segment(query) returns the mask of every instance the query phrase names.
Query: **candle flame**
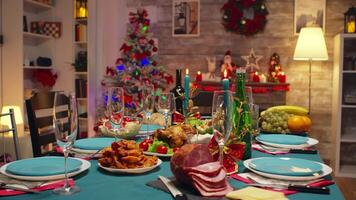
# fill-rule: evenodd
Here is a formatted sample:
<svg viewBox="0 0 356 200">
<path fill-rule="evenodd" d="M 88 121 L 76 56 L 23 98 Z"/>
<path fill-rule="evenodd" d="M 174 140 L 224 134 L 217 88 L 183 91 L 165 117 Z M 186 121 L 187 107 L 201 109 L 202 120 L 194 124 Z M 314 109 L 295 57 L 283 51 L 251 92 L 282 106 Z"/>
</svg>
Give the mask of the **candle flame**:
<svg viewBox="0 0 356 200">
<path fill-rule="evenodd" d="M 201 73 L 201 71 L 198 71 L 197 74 L 200 75 Z"/>
<path fill-rule="evenodd" d="M 258 75 L 258 72 L 256 70 L 255 75 Z"/>
<path fill-rule="evenodd" d="M 225 69 L 223 74 L 224 78 L 227 78 L 227 70 Z"/>
<path fill-rule="evenodd" d="M 285 75 L 284 72 L 281 72 L 281 75 Z"/>
<path fill-rule="evenodd" d="M 186 71 L 186 75 L 190 74 L 189 73 L 189 69 L 187 67 Z"/>
</svg>

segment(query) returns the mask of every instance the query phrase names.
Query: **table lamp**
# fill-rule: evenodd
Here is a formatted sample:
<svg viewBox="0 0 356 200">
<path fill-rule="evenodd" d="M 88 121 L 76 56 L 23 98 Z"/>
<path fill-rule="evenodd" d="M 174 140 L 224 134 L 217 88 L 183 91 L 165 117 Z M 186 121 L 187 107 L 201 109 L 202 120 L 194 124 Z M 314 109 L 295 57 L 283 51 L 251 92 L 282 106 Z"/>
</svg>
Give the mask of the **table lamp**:
<svg viewBox="0 0 356 200">
<path fill-rule="evenodd" d="M 16 129 L 13 129 L 17 127 L 12 127 L 12 125 L 10 115 L 10 110 L 11 108 L 14 113 L 15 121 L 15 126 L 19 124 L 23 124 L 23 120 L 21 111 L 19 106 L 3 106 L 1 114 L 0 123 L 1 126 L 0 133 L 4 134 L 7 132 L 12 132 L 15 134 L 13 135 L 12 135 L 14 142 L 15 146 L 15 150 L 16 158 L 17 160 L 19 158 L 18 145 L 18 137 Z"/>
<path fill-rule="evenodd" d="M 296 60 L 305 60 L 309 61 L 309 111 L 310 113 L 311 105 L 311 69 L 312 61 L 319 61 L 328 60 L 328 55 L 325 41 L 322 29 L 319 27 L 305 27 L 301 29 L 299 36 L 294 53 L 293 59 Z"/>
</svg>

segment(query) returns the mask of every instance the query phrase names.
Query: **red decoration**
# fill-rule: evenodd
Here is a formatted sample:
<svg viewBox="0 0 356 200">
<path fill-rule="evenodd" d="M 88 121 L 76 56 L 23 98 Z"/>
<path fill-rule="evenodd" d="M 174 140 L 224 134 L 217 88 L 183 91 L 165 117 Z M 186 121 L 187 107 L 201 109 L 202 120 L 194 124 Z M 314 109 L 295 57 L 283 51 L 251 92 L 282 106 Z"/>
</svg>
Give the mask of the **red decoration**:
<svg viewBox="0 0 356 200">
<path fill-rule="evenodd" d="M 283 71 L 279 76 L 279 82 L 281 83 L 285 83 L 286 81 L 286 76 Z"/>
<path fill-rule="evenodd" d="M 196 75 L 196 77 L 195 81 L 197 82 L 201 82 L 202 80 L 202 74 L 199 70 Z"/>
<path fill-rule="evenodd" d="M 267 9 L 265 5 L 265 0 L 228 0 L 228 2 L 224 4 L 222 8 L 223 14 L 223 25 L 227 31 L 234 32 L 238 34 L 247 35 L 253 35 L 263 30 L 267 21 L 266 16 L 268 13 Z M 244 12 L 251 9 L 253 10 L 252 19 L 245 17 Z"/>
<path fill-rule="evenodd" d="M 155 42 L 153 42 L 155 41 L 151 39 L 150 41 L 149 39 L 149 43 L 150 45 L 154 45 Z"/>
<path fill-rule="evenodd" d="M 158 50 L 158 48 L 157 47 L 153 47 L 152 51 L 155 52 L 159 51 Z"/>
<path fill-rule="evenodd" d="M 38 69 L 34 71 L 33 76 L 34 79 L 41 84 L 46 87 L 53 87 L 56 82 L 56 80 L 58 77 L 58 75 L 53 73 L 52 72 L 51 70 L 43 69 Z"/>
<path fill-rule="evenodd" d="M 259 77 L 258 72 L 255 72 L 253 75 L 253 82 L 260 82 L 260 78 Z"/>
<path fill-rule="evenodd" d="M 280 63 L 280 58 L 278 54 L 276 53 L 272 53 L 274 54 L 270 57 L 269 64 L 269 75 L 268 80 L 271 82 L 281 82 L 280 78 L 279 78 L 282 73 L 282 67 Z M 284 78 L 284 82 L 286 81 Z M 283 77 L 282 80 L 283 82 Z"/>
<path fill-rule="evenodd" d="M 240 161 L 242 159 L 244 152 L 245 146 L 246 145 L 242 142 L 235 141 L 230 139 L 231 140 L 228 140 L 224 147 L 224 151 L 223 164 L 224 167 L 227 171 L 227 173 L 232 173 L 236 171 L 237 170 L 237 166 L 236 162 Z M 216 141 L 215 136 L 213 136 L 209 143 L 208 147 L 210 152 L 217 161 L 219 157 L 219 147 L 217 142 Z"/>
</svg>

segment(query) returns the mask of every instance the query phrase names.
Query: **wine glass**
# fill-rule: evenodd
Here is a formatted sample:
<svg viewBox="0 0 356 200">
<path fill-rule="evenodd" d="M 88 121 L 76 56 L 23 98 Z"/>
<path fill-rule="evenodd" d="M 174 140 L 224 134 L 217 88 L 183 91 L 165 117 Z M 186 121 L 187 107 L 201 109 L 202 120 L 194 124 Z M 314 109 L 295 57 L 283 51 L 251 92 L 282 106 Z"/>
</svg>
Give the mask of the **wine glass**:
<svg viewBox="0 0 356 200">
<path fill-rule="evenodd" d="M 233 94 L 231 91 L 227 91 L 223 90 L 224 91 L 214 91 L 212 109 L 212 122 L 214 130 L 214 135 L 215 139 L 218 144 L 219 148 L 219 160 L 221 164 L 222 166 L 223 164 L 223 152 L 225 144 L 229 138 L 232 130 L 233 107 L 234 103 L 233 98 Z"/>
<path fill-rule="evenodd" d="M 124 112 L 124 92 L 123 88 L 119 87 L 110 87 L 108 90 L 107 110 L 108 115 L 110 123 L 111 126 L 114 132 L 116 132 L 120 130 L 120 125 L 122 121 Z M 115 135 L 115 139 L 116 137 L 116 133 Z"/>
<path fill-rule="evenodd" d="M 53 116 L 53 125 L 54 127 L 56 140 L 59 145 L 63 147 L 64 158 L 65 178 L 65 183 L 63 187 L 53 190 L 55 194 L 64 195 L 70 195 L 74 193 L 81 191 L 78 186 L 70 186 L 68 178 L 67 169 L 67 162 L 68 154 L 74 143 L 76 139 L 78 131 L 78 107 L 76 97 L 74 92 L 64 93 L 66 92 L 56 92 L 54 97 Z M 65 105 L 67 110 L 62 110 Z"/>
<path fill-rule="evenodd" d="M 245 89 L 245 93 L 246 99 L 249 105 L 253 104 L 254 103 L 253 98 L 253 94 L 252 87 L 246 86 Z"/>
<path fill-rule="evenodd" d="M 251 118 L 252 122 L 251 127 L 253 131 L 254 134 L 257 134 L 259 131 L 259 105 L 255 104 L 249 104 Z"/>
<path fill-rule="evenodd" d="M 175 111 L 175 103 L 174 94 L 172 93 L 161 93 L 161 94 L 158 98 L 157 104 L 157 108 L 160 113 L 164 114 L 165 118 L 165 127 L 167 130 L 168 126 L 168 122 L 169 116 L 170 115 Z"/>
<path fill-rule="evenodd" d="M 142 91 L 142 105 L 144 114 L 147 121 L 146 128 L 147 128 L 146 130 L 147 136 L 146 134 L 147 138 L 149 134 L 149 127 L 152 114 L 154 110 L 155 98 L 153 85 L 145 85 L 145 86 Z"/>
</svg>

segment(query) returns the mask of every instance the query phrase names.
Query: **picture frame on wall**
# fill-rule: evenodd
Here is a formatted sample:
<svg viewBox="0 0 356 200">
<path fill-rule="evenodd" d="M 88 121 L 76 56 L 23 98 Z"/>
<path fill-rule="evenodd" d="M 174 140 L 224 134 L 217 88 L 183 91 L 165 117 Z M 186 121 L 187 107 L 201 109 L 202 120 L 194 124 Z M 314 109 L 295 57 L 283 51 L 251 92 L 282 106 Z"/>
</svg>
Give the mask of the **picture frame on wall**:
<svg viewBox="0 0 356 200">
<path fill-rule="evenodd" d="M 196 37 L 200 35 L 200 0 L 173 0 L 172 7 L 172 33 L 173 37 Z"/>
<path fill-rule="evenodd" d="M 326 4 L 326 0 L 295 0 L 294 11 L 294 34 L 297 35 L 300 33 L 301 28 L 313 25 L 316 25 L 322 28 L 324 33 L 325 33 L 325 28 Z"/>
</svg>

